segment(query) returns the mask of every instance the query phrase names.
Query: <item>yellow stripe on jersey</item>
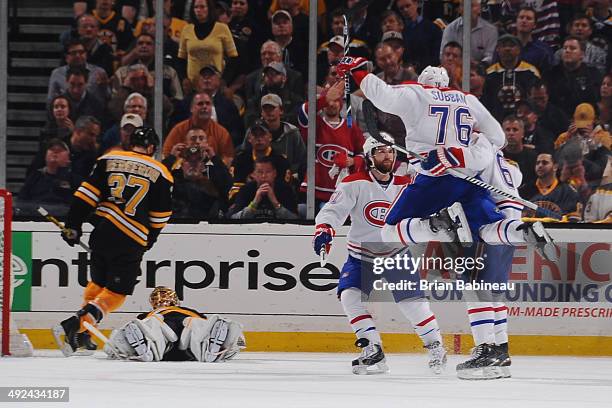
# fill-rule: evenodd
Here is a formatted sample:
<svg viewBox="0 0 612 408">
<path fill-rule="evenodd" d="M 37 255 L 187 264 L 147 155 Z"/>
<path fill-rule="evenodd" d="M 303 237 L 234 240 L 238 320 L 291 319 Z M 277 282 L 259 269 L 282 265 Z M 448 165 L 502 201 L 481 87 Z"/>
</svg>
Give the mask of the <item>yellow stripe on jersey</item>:
<svg viewBox="0 0 612 408">
<path fill-rule="evenodd" d="M 150 157 L 143 154 L 138 153 L 129 151 L 112 151 L 99 158 L 99 160 L 106 159 L 119 159 L 130 160 L 143 163 L 149 165 L 159 171 L 168 181 L 172 183 L 174 182 L 173 177 L 169 170 L 160 162 Z"/>
<path fill-rule="evenodd" d="M 140 223 L 126 216 L 122 210 L 114 204 L 107 201 L 105 201 L 101 203 L 100 202 L 99 207 L 103 207 L 107 208 L 111 210 L 119 216 L 123 220 L 139 230 L 146 235 L 149 231 L 147 227 L 144 226 Z M 134 232 L 139 232 L 138 230 Z"/>
<path fill-rule="evenodd" d="M 113 215 L 104 211 L 104 209 L 98 208 L 95 213 L 95 214 L 108 220 L 112 223 L 121 231 L 136 242 L 141 245 L 147 247 L 147 241 L 141 238 L 126 227 Z"/>
<path fill-rule="evenodd" d="M 161 212 L 149 211 L 149 215 L 150 227 L 152 228 L 156 228 L 160 229 L 164 227 L 167 223 L 171 217 L 172 213 L 171 211 L 165 212 Z"/>
<path fill-rule="evenodd" d="M 162 212 L 153 211 L 149 211 L 149 215 L 155 217 L 169 217 L 172 215 L 172 211 Z"/>
<path fill-rule="evenodd" d="M 74 196 L 79 198 L 84 201 L 89 205 L 93 207 L 97 207 L 97 203 L 90 198 L 84 194 L 77 190 L 76 192 L 75 190 Z"/>
</svg>

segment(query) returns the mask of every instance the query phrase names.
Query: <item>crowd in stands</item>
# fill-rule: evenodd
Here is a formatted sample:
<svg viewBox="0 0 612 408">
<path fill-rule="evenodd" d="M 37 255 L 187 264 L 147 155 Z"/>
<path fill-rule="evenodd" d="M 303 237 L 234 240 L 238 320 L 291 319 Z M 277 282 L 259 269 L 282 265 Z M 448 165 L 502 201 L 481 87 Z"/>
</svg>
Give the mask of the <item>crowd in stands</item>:
<svg viewBox="0 0 612 408">
<path fill-rule="evenodd" d="M 358 0 L 319 0 L 316 108 L 307 104 L 309 2 L 305 0 L 165 0 L 163 9 L 164 35 L 162 161 L 174 174 L 174 219 L 210 220 L 225 219 L 290 220 L 305 217 L 306 152 L 309 109 L 317 109 L 315 184 L 317 210 L 329 199 L 337 183 L 344 175 L 364 169 L 362 94 L 358 91 L 350 95 L 356 124 L 349 128 L 344 117 L 343 81 L 337 82 L 335 66 L 348 48 L 350 55 L 370 58 L 375 73 L 390 85 L 414 80 L 426 65 L 442 65 L 449 73 L 451 87 L 461 88 L 463 34 L 462 4 L 460 0 L 377 0 L 364 7 Z M 612 221 L 612 70 L 612 10 L 608 0 L 487 0 L 471 2 L 470 88 L 501 123 L 507 138 L 505 157 L 517 163 L 523 173 L 522 196 L 565 215 L 569 221 Z M 49 77 L 47 122 L 40 134 L 40 150 L 31 165 L 17 205 L 26 214 L 38 202 L 66 208 L 76 184 L 88 175 L 97 158 L 112 149 L 125 149 L 133 128 L 154 125 L 155 0 L 75 0 L 73 26 L 58 38 L 64 49 L 63 62 Z M 378 111 L 381 128 L 390 132 L 400 145 L 407 131 L 398 117 Z M 348 47 L 343 42 L 344 17 L 351 14 Z M 404 158 L 400 156 L 398 173 L 408 171 Z"/>
</svg>

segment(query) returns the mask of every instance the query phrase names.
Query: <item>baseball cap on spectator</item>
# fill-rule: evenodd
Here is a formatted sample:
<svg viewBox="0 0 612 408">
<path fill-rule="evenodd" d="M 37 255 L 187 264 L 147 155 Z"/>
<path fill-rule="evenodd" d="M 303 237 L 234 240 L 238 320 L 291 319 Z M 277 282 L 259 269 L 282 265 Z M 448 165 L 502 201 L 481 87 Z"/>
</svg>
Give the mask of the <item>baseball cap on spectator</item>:
<svg viewBox="0 0 612 408">
<path fill-rule="evenodd" d="M 271 93 L 264 95 L 261 99 L 260 106 L 262 107 L 266 105 L 271 105 L 275 107 L 282 107 L 282 100 L 278 95 L 273 93 Z"/>
<path fill-rule="evenodd" d="M 292 17 L 290 13 L 288 11 L 284 10 L 277 10 L 272 16 L 271 21 L 274 22 L 275 22 L 276 19 L 284 17 L 285 18 L 292 22 Z"/>
<path fill-rule="evenodd" d="M 500 44 L 511 43 L 519 47 L 523 46 L 522 45 L 520 41 L 516 36 L 509 34 L 504 34 L 498 38 L 497 44 L 500 45 Z"/>
<path fill-rule="evenodd" d="M 574 122 L 577 128 L 582 128 L 587 127 L 593 124 L 595 120 L 595 111 L 592 105 L 588 103 L 580 103 L 576 108 L 573 116 Z"/>
<path fill-rule="evenodd" d="M 338 35 L 333 37 L 329 40 L 329 45 L 334 44 L 336 44 L 342 48 L 344 48 L 344 40 L 342 36 Z"/>
<path fill-rule="evenodd" d="M 267 70 L 271 69 L 286 76 L 287 72 L 285 67 L 283 63 L 279 62 L 271 62 L 271 63 L 267 65 L 264 69 L 264 74 Z"/>
<path fill-rule="evenodd" d="M 120 128 L 122 128 L 127 125 L 131 125 L 135 127 L 141 127 L 143 126 L 143 122 L 142 118 L 138 115 L 130 113 L 127 113 L 122 116 L 122 118 L 120 122 Z"/>
<path fill-rule="evenodd" d="M 393 41 L 397 41 L 403 45 L 404 41 L 403 36 L 400 32 L 392 31 L 388 31 L 383 34 L 381 42 Z"/>
<path fill-rule="evenodd" d="M 202 76 L 212 73 L 212 74 L 221 75 L 221 74 L 217 67 L 213 64 L 208 64 L 210 65 L 207 65 L 202 68 L 201 69 L 199 73 Z"/>
<path fill-rule="evenodd" d="M 68 146 L 65 142 L 58 138 L 54 138 L 48 141 L 47 145 L 46 150 L 49 150 L 54 147 L 59 147 L 63 149 L 63 150 L 70 151 L 69 147 Z"/>
<path fill-rule="evenodd" d="M 249 128 L 247 132 L 247 137 L 258 130 L 262 130 L 267 133 L 270 132 L 270 131 L 263 120 L 259 119 L 257 119 Z"/>
</svg>

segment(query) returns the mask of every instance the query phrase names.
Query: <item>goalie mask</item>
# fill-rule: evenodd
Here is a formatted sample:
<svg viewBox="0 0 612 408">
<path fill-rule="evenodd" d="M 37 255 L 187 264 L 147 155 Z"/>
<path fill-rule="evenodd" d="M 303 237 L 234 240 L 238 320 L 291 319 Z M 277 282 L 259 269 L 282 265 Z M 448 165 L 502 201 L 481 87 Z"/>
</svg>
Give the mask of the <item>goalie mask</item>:
<svg viewBox="0 0 612 408">
<path fill-rule="evenodd" d="M 150 303 L 153 309 L 157 309 L 162 307 L 179 306 L 180 302 L 177 293 L 172 289 L 167 287 L 161 286 L 157 286 L 152 292 L 149 298 Z"/>
<path fill-rule="evenodd" d="M 449 82 L 449 78 L 446 69 L 442 67 L 427 66 L 427 67 L 423 69 L 417 80 L 420 84 L 433 86 L 437 87 L 442 88 L 448 87 Z"/>
<path fill-rule="evenodd" d="M 397 156 L 395 150 L 390 146 L 377 140 L 367 133 L 363 133 L 366 138 L 363 149 L 367 164 L 369 168 L 374 168 L 381 173 L 388 174 L 392 172 L 395 165 L 395 161 Z M 393 158 L 390 164 L 384 160 L 379 162 L 375 161 L 374 155 L 377 150 L 382 148 L 389 149 L 393 152 Z M 390 143 L 395 143 L 395 142 L 391 135 L 385 132 L 379 132 L 382 138 Z"/>
</svg>

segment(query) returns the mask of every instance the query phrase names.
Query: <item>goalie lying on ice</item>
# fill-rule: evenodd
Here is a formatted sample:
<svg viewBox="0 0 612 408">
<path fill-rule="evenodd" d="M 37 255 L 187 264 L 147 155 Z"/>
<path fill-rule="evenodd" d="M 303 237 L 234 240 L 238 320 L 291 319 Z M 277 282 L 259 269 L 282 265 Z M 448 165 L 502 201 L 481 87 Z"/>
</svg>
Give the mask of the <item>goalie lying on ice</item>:
<svg viewBox="0 0 612 408">
<path fill-rule="evenodd" d="M 113 331 L 103 350 L 111 358 L 141 361 L 186 361 L 219 362 L 231 359 L 245 346 L 245 342 L 242 327 L 239 323 L 214 315 L 206 316 L 193 309 L 179 306 L 179 299 L 174 290 L 161 286 L 154 289 L 150 296 L 150 300 L 153 310 L 149 312 L 140 314 L 138 318 Z"/>
</svg>

